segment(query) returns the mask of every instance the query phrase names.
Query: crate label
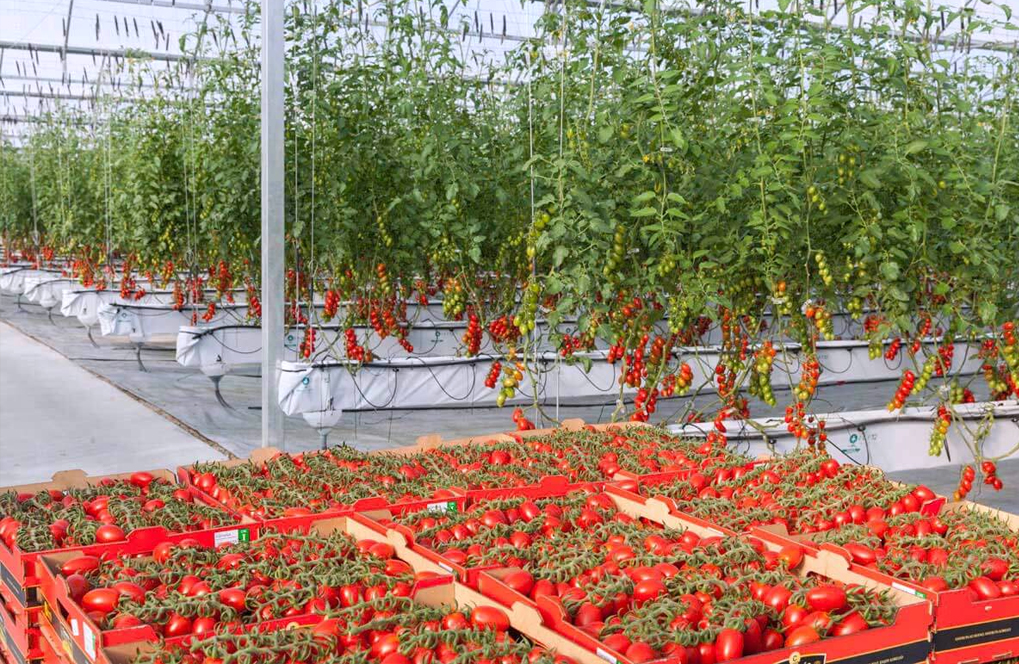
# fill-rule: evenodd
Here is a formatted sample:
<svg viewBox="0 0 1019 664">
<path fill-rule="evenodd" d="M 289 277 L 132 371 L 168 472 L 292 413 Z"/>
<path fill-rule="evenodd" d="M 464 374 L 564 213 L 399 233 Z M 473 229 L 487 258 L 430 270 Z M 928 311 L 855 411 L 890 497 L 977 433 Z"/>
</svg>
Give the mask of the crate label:
<svg viewBox="0 0 1019 664">
<path fill-rule="evenodd" d="M 84 645 L 86 653 L 90 658 L 95 659 L 96 655 L 96 635 L 91 628 L 83 624 L 84 641 Z"/>
<path fill-rule="evenodd" d="M 214 547 L 218 549 L 221 545 L 228 544 L 235 544 L 239 542 L 250 542 L 250 530 L 247 528 L 214 532 Z"/>
<path fill-rule="evenodd" d="M 802 654 L 796 651 L 794 651 L 787 660 L 784 660 L 776 664 L 825 664 L 826 658 L 826 654 L 822 653 L 810 654 Z"/>
<path fill-rule="evenodd" d="M 909 587 L 897 582 L 892 581 L 891 585 L 893 588 L 906 593 L 922 598 L 926 598 L 926 594 L 920 590 Z"/>
<path fill-rule="evenodd" d="M 71 618 L 70 623 L 72 631 L 73 636 L 77 637 L 79 634 L 78 622 L 76 618 Z"/>
<path fill-rule="evenodd" d="M 0 563 L 0 576 L 5 584 L 13 593 L 21 606 L 28 606 L 25 590 L 5 564 Z"/>
<path fill-rule="evenodd" d="M 1019 617 L 1011 617 L 1003 619 L 968 625 L 936 631 L 933 638 L 935 652 L 951 650 L 1011 639 L 1019 637 Z"/>
<path fill-rule="evenodd" d="M 53 620 L 51 624 L 68 657 L 73 664 L 91 664 L 75 641 L 71 638 L 67 631 L 65 624 L 62 620 Z"/>
<path fill-rule="evenodd" d="M 443 512 L 455 514 L 458 510 L 456 501 L 449 501 L 447 502 L 431 503 L 427 505 L 427 510 L 431 512 Z"/>
<path fill-rule="evenodd" d="M 894 647 L 836 660 L 831 664 L 915 664 L 927 662 L 930 652 L 930 643 L 927 639 Z M 803 661 L 807 658 L 812 656 L 804 656 Z"/>
<path fill-rule="evenodd" d="M 599 647 L 596 651 L 596 654 L 602 659 L 612 664 L 616 664 L 617 658 L 608 652 Z"/>
</svg>

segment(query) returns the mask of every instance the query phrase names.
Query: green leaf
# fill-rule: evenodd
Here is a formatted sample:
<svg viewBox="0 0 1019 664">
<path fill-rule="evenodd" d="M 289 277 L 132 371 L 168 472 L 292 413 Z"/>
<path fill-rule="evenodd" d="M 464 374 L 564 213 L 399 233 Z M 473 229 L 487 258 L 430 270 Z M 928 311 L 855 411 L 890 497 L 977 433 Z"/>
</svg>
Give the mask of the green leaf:
<svg viewBox="0 0 1019 664">
<path fill-rule="evenodd" d="M 908 155 L 913 154 L 919 152 L 923 150 L 928 146 L 928 142 L 924 140 L 914 140 L 908 144 L 905 148 L 905 154 Z"/>
<path fill-rule="evenodd" d="M 875 189 L 880 188 L 881 184 L 877 176 L 877 171 L 871 169 L 860 172 L 859 177 L 860 181 L 869 188 Z"/>
</svg>

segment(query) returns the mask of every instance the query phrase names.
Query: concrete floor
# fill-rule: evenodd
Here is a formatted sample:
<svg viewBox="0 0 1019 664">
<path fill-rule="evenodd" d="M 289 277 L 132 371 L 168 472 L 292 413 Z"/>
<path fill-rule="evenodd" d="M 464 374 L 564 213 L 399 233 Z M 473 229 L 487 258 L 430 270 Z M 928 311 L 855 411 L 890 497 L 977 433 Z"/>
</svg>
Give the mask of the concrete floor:
<svg viewBox="0 0 1019 664">
<path fill-rule="evenodd" d="M 70 427 L 67 435 L 102 432 L 111 443 L 115 440 L 106 433 L 120 422 L 135 436 L 124 439 L 114 459 L 129 469 L 167 466 L 179 459 L 213 458 L 221 452 L 244 457 L 258 446 L 260 437 L 259 382 L 256 376 L 228 375 L 221 382 L 221 393 L 233 409 L 224 408 L 215 400 L 212 382 L 198 372 L 184 369 L 175 362 L 172 340 L 143 349 L 142 360 L 148 371 L 140 371 L 133 348 L 123 340 L 96 336 L 94 346 L 77 320 L 55 314 L 51 321 L 38 307 L 17 308 L 13 297 L 0 296 L 0 320 L 42 343 L 68 359 L 54 363 L 53 376 L 26 366 L 27 376 L 42 375 L 42 381 L 8 370 L 8 351 L 7 333 L 0 338 L 5 354 L 0 362 L 0 409 L 2 426 L 22 433 L 11 448 L 6 428 L 0 428 L 0 486 L 8 484 L 8 465 L 33 463 L 33 480 L 41 474 L 44 479 L 57 469 L 68 467 L 68 457 L 47 455 L 33 460 L 34 450 L 23 452 L 22 445 L 37 431 L 36 439 L 64 449 L 60 431 L 44 431 L 35 422 L 53 415 L 46 397 L 62 379 L 76 365 L 101 376 L 124 391 L 176 420 L 199 438 L 182 434 L 180 428 L 163 422 L 170 430 L 148 428 L 132 417 L 124 417 L 120 404 L 69 411 L 59 419 Z M 330 443 L 346 442 L 361 449 L 383 449 L 413 443 L 420 435 L 437 433 L 448 439 L 513 428 L 508 409 L 475 408 L 346 413 L 329 438 Z M 884 407 L 895 383 L 822 386 L 817 397 L 816 410 L 830 412 Z M 1019 512 L 1019 464 L 1019 460 L 1002 464 L 1000 474 L 1007 487 L 1001 492 L 986 491 L 978 496 L 981 502 Z M 318 448 L 318 435 L 299 418 L 289 418 L 286 424 L 286 450 L 297 451 Z M 943 493 L 951 493 L 958 478 L 959 468 L 946 467 L 916 475 L 897 473 L 897 479 L 924 482 Z M 562 406 L 558 418 L 578 417 L 594 424 L 611 420 L 612 406 Z M 690 406 L 709 407 L 708 398 L 693 404 L 688 398 L 660 402 L 657 419 L 674 421 Z M 779 415 L 784 408 L 784 395 L 778 394 L 780 406 L 774 410 L 755 402 L 751 414 L 756 417 Z M 35 381 L 39 386 L 33 399 L 22 385 Z M 145 407 L 121 393 L 124 400 L 145 411 Z M 93 376 L 88 383 L 113 388 Z M 141 431 L 146 443 L 135 443 Z"/>
<path fill-rule="evenodd" d="M 203 459 L 222 459 L 223 455 L 141 402 L 100 379 L 48 347 L 33 340 L 7 324 L 0 322 L 0 460 L 0 487 L 48 480 L 56 470 L 78 468 L 92 474 L 105 474 L 168 467 Z"/>
</svg>

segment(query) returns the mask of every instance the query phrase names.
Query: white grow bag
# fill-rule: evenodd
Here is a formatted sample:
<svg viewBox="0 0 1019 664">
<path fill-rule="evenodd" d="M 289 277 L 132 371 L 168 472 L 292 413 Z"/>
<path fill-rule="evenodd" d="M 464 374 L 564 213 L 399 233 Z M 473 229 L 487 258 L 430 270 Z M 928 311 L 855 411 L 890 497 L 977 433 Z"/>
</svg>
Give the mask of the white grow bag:
<svg viewBox="0 0 1019 664">
<path fill-rule="evenodd" d="M 950 461 L 945 454 L 934 458 L 928 454 L 929 439 L 937 413 L 936 407 L 916 407 L 894 412 L 883 410 L 852 411 L 815 415 L 826 421 L 827 449 L 840 462 L 878 466 L 888 472 L 974 462 L 974 458 L 963 438 L 971 439 L 989 413 L 994 415 L 982 447 L 985 456 L 994 457 L 1009 454 L 1014 456 L 1019 445 L 1019 402 L 1013 400 L 955 405 L 953 409 L 963 424 L 953 422 L 949 430 L 946 445 L 952 456 Z M 754 421 L 764 433 L 742 421 L 724 421 L 728 443 L 753 456 L 775 452 L 784 453 L 797 448 L 797 441 L 787 430 L 783 418 L 771 418 Z M 689 423 L 670 426 L 671 431 L 684 435 L 704 435 L 713 430 L 713 423 Z"/>
<path fill-rule="evenodd" d="M 0 271 L 0 291 L 13 295 L 22 295 L 25 291 L 27 279 L 35 277 L 48 277 L 53 278 L 61 276 L 58 270 L 38 269 L 27 267 L 8 267 Z"/>
<path fill-rule="evenodd" d="M 37 275 L 25 278 L 24 296 L 30 302 L 37 304 L 45 309 L 51 309 L 61 304 L 64 293 L 78 287 L 78 279 L 51 275 L 45 276 Z"/>
<path fill-rule="evenodd" d="M 305 402 L 316 404 L 330 402 L 345 410 L 361 410 L 494 405 L 500 389 L 485 387 L 484 381 L 497 357 L 487 355 L 472 357 L 405 357 L 369 362 L 352 374 L 346 362 L 308 363 L 288 362 L 283 365 L 280 380 L 280 405 L 287 414 L 300 414 Z M 530 402 L 535 391 L 541 403 L 561 403 L 612 404 L 619 398 L 618 378 L 623 363 L 608 364 L 604 350 L 578 354 L 590 360 L 590 371 L 586 371 L 581 363 L 566 363 L 556 353 L 546 352 L 539 355 L 535 387 L 526 373 L 517 390 L 516 403 Z M 820 375 L 820 385 L 897 379 L 905 368 L 899 361 L 890 366 L 882 357 L 872 361 L 868 359 L 867 344 L 862 342 L 822 342 L 819 358 L 835 366 Z M 720 357 L 720 349 L 709 347 L 676 348 L 677 355 L 690 364 L 694 374 L 693 387 L 710 384 Z M 776 358 L 772 379 L 773 387 L 777 389 L 797 384 L 802 367 L 797 345 L 789 345 Z M 979 371 L 981 364 L 974 347 L 957 343 L 953 363 L 953 375 L 967 375 Z M 920 363 L 925 352 L 936 352 L 932 341 L 924 345 L 917 358 Z M 631 395 L 637 390 L 626 387 L 623 395 Z M 329 394 L 318 393 L 328 388 Z"/>
<path fill-rule="evenodd" d="M 247 313 L 247 304 L 217 304 L 215 314 L 207 323 L 201 319 L 207 309 L 207 305 L 190 305 L 178 310 L 168 304 L 146 303 L 100 302 L 97 313 L 102 336 L 125 336 L 135 343 L 145 342 L 156 336 L 176 336 L 182 325 L 191 325 L 193 314 L 198 314 L 199 323 L 212 325 L 243 320 Z"/>
</svg>

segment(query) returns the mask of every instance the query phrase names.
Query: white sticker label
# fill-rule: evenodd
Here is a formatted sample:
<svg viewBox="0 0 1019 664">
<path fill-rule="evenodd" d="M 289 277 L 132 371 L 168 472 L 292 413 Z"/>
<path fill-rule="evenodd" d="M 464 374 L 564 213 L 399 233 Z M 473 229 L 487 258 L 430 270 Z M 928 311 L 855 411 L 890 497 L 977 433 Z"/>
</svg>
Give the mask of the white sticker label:
<svg viewBox="0 0 1019 664">
<path fill-rule="evenodd" d="M 895 589 L 908 593 L 912 595 L 920 597 L 924 597 L 923 593 L 919 591 L 899 583 L 893 581 L 891 585 Z"/>
<path fill-rule="evenodd" d="M 71 618 L 71 627 L 73 636 L 77 637 L 79 634 L 78 622 L 75 618 Z"/>
<path fill-rule="evenodd" d="M 218 548 L 222 545 L 227 544 L 236 544 L 239 540 L 239 532 L 238 528 L 233 530 L 221 531 L 214 533 L 214 544 L 215 548 Z"/>
<path fill-rule="evenodd" d="M 607 661 L 611 664 L 616 664 L 617 658 L 612 655 L 601 648 L 597 648 L 596 653 L 602 659 Z"/>
<path fill-rule="evenodd" d="M 431 503 L 427 505 L 428 511 L 433 512 L 442 512 L 455 511 L 455 503 L 451 501 L 447 502 Z"/>
<path fill-rule="evenodd" d="M 90 658 L 95 659 L 96 655 L 96 635 L 89 627 L 83 624 L 84 640 L 84 644 L 86 653 Z"/>
</svg>

